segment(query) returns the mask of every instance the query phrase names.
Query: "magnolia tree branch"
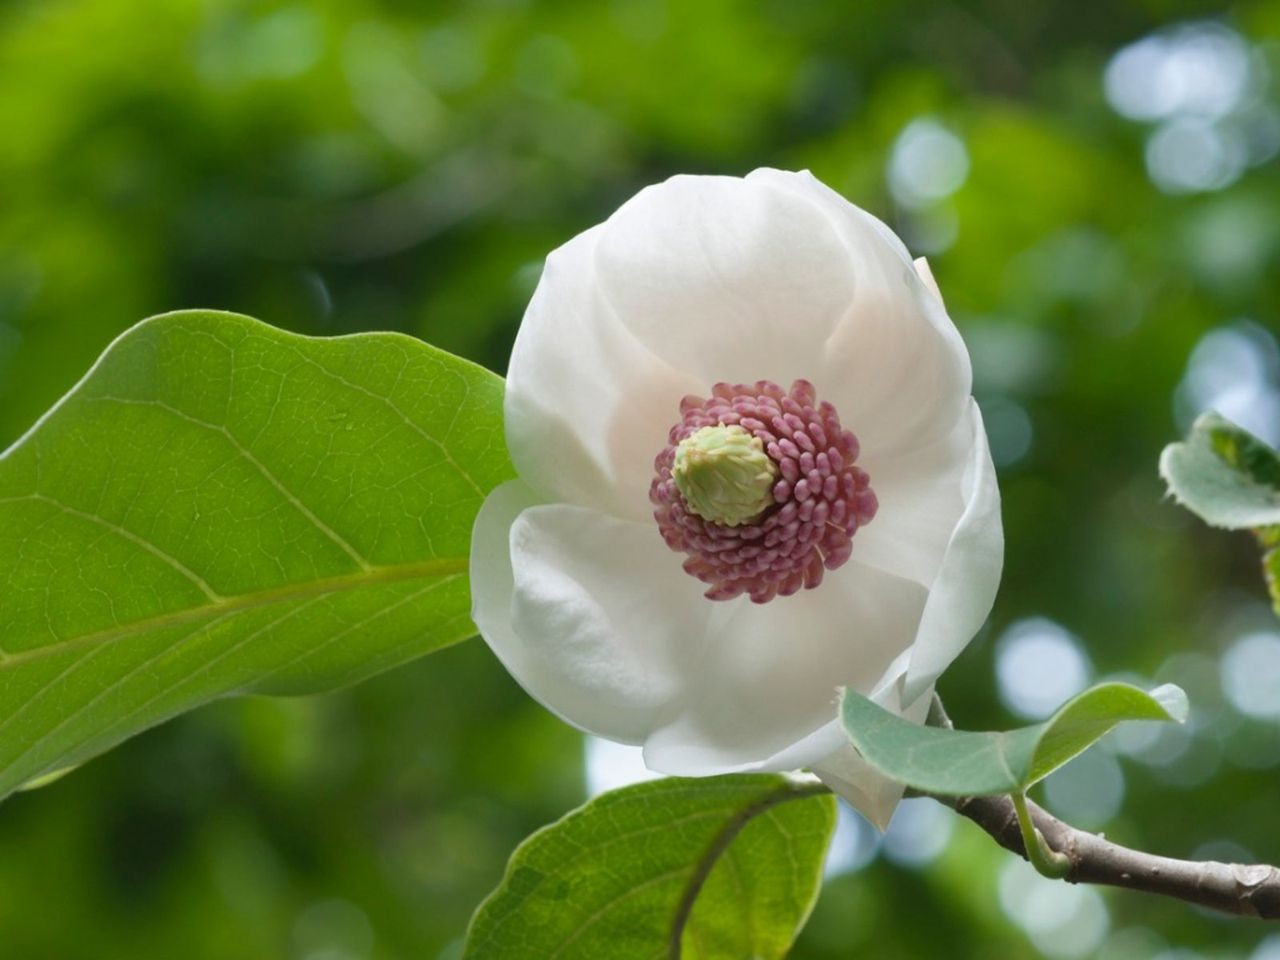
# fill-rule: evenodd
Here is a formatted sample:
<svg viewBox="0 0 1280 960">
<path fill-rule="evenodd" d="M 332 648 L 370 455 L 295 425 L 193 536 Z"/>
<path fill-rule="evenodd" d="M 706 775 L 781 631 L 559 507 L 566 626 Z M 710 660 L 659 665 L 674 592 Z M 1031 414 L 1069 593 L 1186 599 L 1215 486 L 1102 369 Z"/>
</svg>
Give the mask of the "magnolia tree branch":
<svg viewBox="0 0 1280 960">
<path fill-rule="evenodd" d="M 1066 855 L 1070 864 L 1064 879 L 1069 882 L 1109 885 L 1172 897 L 1225 913 L 1280 921 L 1280 870 L 1275 866 L 1230 864 L 1213 861 L 1185 861 L 1133 850 L 1068 825 L 1028 800 L 1032 820 L 1053 849 Z M 1026 854 L 1015 808 L 1008 796 L 958 797 L 932 796 L 978 825 L 1003 847 L 1025 858 Z"/>
<path fill-rule="evenodd" d="M 1025 801 L 1033 823 L 1052 849 L 1066 856 L 1068 862 L 1063 878 L 1068 882 L 1109 885 L 1171 897 L 1214 910 L 1269 920 L 1280 920 L 1280 868 L 1264 864 L 1247 865 L 1173 859 L 1130 849 L 1074 827 L 1053 816 L 1030 800 Z M 978 825 L 1002 846 L 1028 860 L 1016 807 L 1009 796 L 956 797 L 907 792 L 911 795 L 925 795 L 953 809 Z M 927 721 L 929 725 L 950 728 L 954 727 L 939 697 L 935 694 Z"/>
</svg>

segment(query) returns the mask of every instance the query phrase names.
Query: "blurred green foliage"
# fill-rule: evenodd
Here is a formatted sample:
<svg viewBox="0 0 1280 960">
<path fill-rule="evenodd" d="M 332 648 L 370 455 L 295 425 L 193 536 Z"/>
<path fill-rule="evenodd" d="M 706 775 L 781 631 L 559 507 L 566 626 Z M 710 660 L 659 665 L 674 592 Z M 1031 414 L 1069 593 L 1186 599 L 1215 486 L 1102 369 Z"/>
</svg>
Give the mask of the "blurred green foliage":
<svg viewBox="0 0 1280 960">
<path fill-rule="evenodd" d="M 1257 389 L 1236 401 L 1257 412 L 1278 411 L 1275 332 L 1280 299 L 1280 130 L 1274 74 L 1280 67 L 1280 2 L 932 0 L 899 4 L 706 0 L 486 0 L 448 5 L 371 0 L 9 0 L 0 13 L 0 445 L 9 443 L 78 378 L 112 337 L 145 315 L 187 306 L 239 310 L 303 333 L 401 329 L 501 370 L 544 254 L 646 184 L 678 171 L 743 173 L 756 166 L 809 167 L 926 253 L 974 355 L 976 382 L 1001 470 L 1008 547 L 1005 581 L 989 626 L 942 683 L 952 714 L 968 729 L 1012 726 L 993 670 L 1012 622 L 1046 616 L 1078 636 L 1094 672 L 1182 683 L 1192 698 L 1191 734 L 1115 762 L 1124 804 L 1099 826 L 1115 839 L 1168 854 L 1280 860 L 1280 727 L 1228 683 L 1239 636 L 1273 630 L 1250 538 L 1213 532 L 1162 499 L 1155 458 L 1201 404 L 1248 381 Z M 466 644 L 339 694 L 312 700 L 221 704 L 154 731 L 48 787 L 0 807 L 0 952 L 8 959 L 390 960 L 457 957 L 469 912 L 495 884 L 515 843 L 583 799 L 582 739 L 525 698 L 481 643 Z M 828 883 L 795 957 L 1076 957 L 1045 921 L 1014 923 L 1005 913 L 1018 877 L 991 841 L 961 823 L 940 857 L 921 867 L 883 856 Z M 1266 930 L 1137 895 L 1106 892 L 1091 956 L 1248 958 Z M 1159 73 L 1150 58 L 1111 78 L 1160 100 L 1146 118 L 1103 80 L 1118 51 L 1145 37 L 1178 38 L 1191 28 L 1219 53 Z M 1229 106 L 1210 101 L 1241 68 L 1248 75 Z"/>
</svg>

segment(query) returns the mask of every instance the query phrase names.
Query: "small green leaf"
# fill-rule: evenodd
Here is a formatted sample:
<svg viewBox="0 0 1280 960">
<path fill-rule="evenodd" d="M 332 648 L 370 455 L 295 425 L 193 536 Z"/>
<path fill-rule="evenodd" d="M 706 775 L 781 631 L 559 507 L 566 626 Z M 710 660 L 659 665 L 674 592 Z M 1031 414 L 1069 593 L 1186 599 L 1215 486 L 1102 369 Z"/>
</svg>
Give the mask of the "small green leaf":
<svg viewBox="0 0 1280 960">
<path fill-rule="evenodd" d="M 194 311 L 152 317 L 121 336 L 76 387 L 0 459 L 0 796 L 79 763 L 151 725 L 210 700 L 234 694 L 302 694 L 344 685 L 471 635 L 467 566 L 472 521 L 487 491 L 512 475 L 502 439 L 501 378 L 404 335 L 368 334 L 321 340 L 292 335 L 239 315 Z"/>
<path fill-rule="evenodd" d="M 1006 732 L 968 732 L 917 725 L 885 710 L 854 691 L 845 691 L 842 702 L 842 722 L 855 747 L 869 763 L 890 778 L 918 790 L 932 794 L 966 796 L 1022 792 L 1089 747 L 1120 722 L 1128 720 L 1185 721 L 1187 700 L 1181 688 L 1168 684 L 1148 693 L 1124 683 L 1104 683 L 1085 691 L 1063 705 L 1047 722 Z"/>
<path fill-rule="evenodd" d="M 1216 413 L 1210 412 L 1197 418 L 1186 441 L 1167 446 L 1160 457 L 1160 471 L 1174 498 L 1211 525 L 1231 529 L 1253 529 L 1280 524 L 1280 455 L 1260 440 Z"/>
<path fill-rule="evenodd" d="M 514 853 L 502 883 L 477 911 L 468 934 L 463 960 L 633 960 L 739 960 L 783 957 L 812 908 L 820 886 L 823 858 L 835 824 L 835 800 L 823 786 L 776 775 L 734 775 L 703 779 L 672 778 L 642 784 L 605 794 L 530 837 Z"/>
<path fill-rule="evenodd" d="M 1258 536 L 1263 549 L 1263 567 L 1264 575 L 1275 612 L 1280 617 L 1280 526 L 1265 527 L 1258 531 Z"/>
</svg>

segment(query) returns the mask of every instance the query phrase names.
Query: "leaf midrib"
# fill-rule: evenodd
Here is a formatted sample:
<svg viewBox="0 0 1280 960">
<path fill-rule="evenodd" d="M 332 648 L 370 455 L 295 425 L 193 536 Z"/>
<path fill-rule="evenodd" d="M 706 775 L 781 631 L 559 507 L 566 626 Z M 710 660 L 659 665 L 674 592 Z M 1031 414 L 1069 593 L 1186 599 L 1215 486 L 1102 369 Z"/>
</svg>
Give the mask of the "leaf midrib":
<svg viewBox="0 0 1280 960">
<path fill-rule="evenodd" d="M 376 566 L 333 577 L 282 585 L 268 589 L 230 596 L 196 606 L 171 611 L 128 623 L 12 653 L 0 654 L 0 673 L 62 653 L 121 640 L 155 630 L 194 622 L 209 617 L 234 614 L 270 605 L 362 588 L 422 578 L 457 575 L 467 573 L 469 557 L 441 558 L 387 566 Z"/>
<path fill-rule="evenodd" d="M 667 955 L 673 960 L 681 960 L 683 935 L 691 918 L 697 899 L 716 864 L 729 850 L 734 840 L 753 819 L 763 814 L 771 813 L 774 808 L 783 803 L 829 794 L 831 790 L 823 783 L 791 783 L 784 784 L 738 811 L 720 829 L 695 862 L 671 921 L 672 925 L 667 947 Z"/>
<path fill-rule="evenodd" d="M 682 954 L 682 939 L 700 893 L 715 866 L 730 849 L 734 840 L 751 821 L 783 803 L 829 794 L 831 790 L 823 784 L 788 782 L 780 785 L 744 806 L 721 807 L 700 811 L 678 820 L 652 826 L 615 837 L 611 843 L 630 841 L 640 834 L 658 830 L 668 830 L 681 823 L 710 816 L 720 816 L 731 811 L 692 864 L 686 864 L 650 878 L 600 906 L 559 943 L 550 960 L 558 959 L 588 930 L 624 901 L 638 893 L 682 875 L 688 874 L 671 920 L 671 929 L 661 956 L 679 960 Z M 601 847 L 594 847 L 586 853 L 594 855 Z"/>
</svg>

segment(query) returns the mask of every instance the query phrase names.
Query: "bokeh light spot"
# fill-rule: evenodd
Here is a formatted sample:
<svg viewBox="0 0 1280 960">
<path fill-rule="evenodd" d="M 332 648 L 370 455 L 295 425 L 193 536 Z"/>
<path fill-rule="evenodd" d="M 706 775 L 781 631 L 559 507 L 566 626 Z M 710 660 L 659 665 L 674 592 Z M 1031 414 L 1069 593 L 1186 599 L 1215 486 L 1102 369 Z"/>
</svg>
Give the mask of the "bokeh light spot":
<svg viewBox="0 0 1280 960">
<path fill-rule="evenodd" d="M 1244 171 L 1247 161 L 1246 146 L 1234 132 L 1198 118 L 1179 118 L 1163 124 L 1154 131 L 1148 140 L 1145 155 L 1147 167 L 1152 180 L 1160 189 L 1173 194 L 1218 190 L 1235 182 Z"/>
<path fill-rule="evenodd" d="M 1135 120 L 1158 120 L 1181 113 L 1212 118 L 1225 116 L 1240 105 L 1252 90 L 1254 80 L 1249 48 L 1238 34 L 1217 23 L 1196 23 L 1182 25 L 1147 36 L 1123 48 L 1114 55 L 1106 68 L 1104 80 L 1107 99 L 1118 113 Z"/>
<path fill-rule="evenodd" d="M 1250 955 L 1249 960 L 1280 960 L 1280 934 L 1271 934 L 1261 941 Z"/>
<path fill-rule="evenodd" d="M 1123 804 L 1126 788 L 1124 776 L 1119 764 L 1112 754 L 1105 750 L 1096 749 L 1085 752 L 1049 776 L 1044 785 L 1046 804 L 1051 811 L 1081 829 L 1096 830 L 1104 826 L 1118 814 Z"/>
<path fill-rule="evenodd" d="M 901 133 L 892 148 L 888 171 L 889 185 L 895 199 L 904 206 L 915 207 L 927 205 L 946 198 L 961 187 L 968 176 L 970 163 L 967 149 L 960 138 L 931 118 L 914 119 Z"/>
<path fill-rule="evenodd" d="M 1073 960 L 1094 955 L 1108 933 L 1110 922 L 1109 913 L 1099 893 L 1091 887 L 1071 885 L 1041 876 L 1027 863 L 1019 858 L 1011 858 L 1001 872 L 999 884 L 1000 904 L 1007 917 L 1024 930 L 1038 949 L 1047 956 L 1056 960 Z"/>
<path fill-rule="evenodd" d="M 1030 415 L 1022 405 L 1006 396 L 985 397 L 981 405 L 984 423 L 988 435 L 992 457 L 996 466 L 1001 467 L 1012 465 L 1023 459 L 1031 451 L 1034 435 L 1034 429 Z"/>
<path fill-rule="evenodd" d="M 1280 632 L 1257 632 L 1244 635 L 1235 641 L 1222 657 L 1220 666 L 1223 691 L 1230 702 L 1241 713 L 1254 718 L 1280 720 Z"/>
<path fill-rule="evenodd" d="M 606 792 L 635 784 L 660 778 L 662 775 L 649 770 L 644 764 L 641 747 L 617 743 L 592 736 L 584 736 L 584 751 L 586 791 L 589 798 L 594 797 Z"/>
<path fill-rule="evenodd" d="M 1280 347 L 1271 333 L 1255 323 L 1243 321 L 1232 325 L 1215 328 L 1204 335 L 1192 351 L 1185 374 L 1175 393 L 1174 412 L 1181 428 L 1185 431 L 1199 414 L 1207 410 L 1215 410 L 1272 445 L 1280 444 Z"/>
<path fill-rule="evenodd" d="M 888 859 L 902 866 L 919 867 L 930 863 L 944 852 L 951 839 L 956 821 L 955 813 L 933 800 L 926 798 L 910 798 L 902 801 L 895 812 L 883 840 L 882 849 Z"/>
<path fill-rule="evenodd" d="M 824 875 L 829 878 L 862 870 L 874 860 L 881 847 L 882 837 L 868 821 L 841 802 L 838 807 L 837 823 L 824 866 Z"/>
<path fill-rule="evenodd" d="M 1092 668 L 1077 637 L 1058 624 L 1045 618 L 1033 618 L 1013 623 L 1003 634 L 997 644 L 996 669 L 1000 698 L 1009 709 L 1023 717 L 1037 719 L 1045 717 L 1073 695 L 1085 689 L 1092 675 Z"/>
</svg>

